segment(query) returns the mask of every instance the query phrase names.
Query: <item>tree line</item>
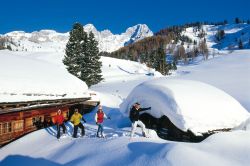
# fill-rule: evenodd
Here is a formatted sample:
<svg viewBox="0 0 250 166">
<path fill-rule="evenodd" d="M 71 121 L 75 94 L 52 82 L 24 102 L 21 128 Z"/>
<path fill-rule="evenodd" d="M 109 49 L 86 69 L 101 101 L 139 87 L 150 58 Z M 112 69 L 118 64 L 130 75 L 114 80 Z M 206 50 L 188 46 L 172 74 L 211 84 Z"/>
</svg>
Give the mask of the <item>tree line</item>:
<svg viewBox="0 0 250 166">
<path fill-rule="evenodd" d="M 152 37 L 148 37 L 136 42 L 123 47 L 118 50 L 111 53 L 103 52 L 100 53 L 101 56 L 107 56 L 117 58 L 130 60 L 139 62 L 144 63 L 149 67 L 155 68 L 158 71 L 164 75 L 168 75 L 170 70 L 176 70 L 176 65 L 177 61 L 184 59 L 187 63 L 188 58 L 197 56 L 201 51 L 204 55 L 208 54 L 208 50 L 206 44 L 206 40 L 202 40 L 205 36 L 205 32 L 200 24 L 196 24 L 200 26 L 194 28 L 201 40 L 199 43 L 195 40 L 190 39 L 189 37 L 182 34 L 187 26 L 174 26 L 163 29 L 156 33 Z M 174 61 L 170 62 L 166 62 L 166 53 L 174 56 Z M 186 51 L 184 47 L 184 43 L 188 45 Z M 191 48 L 191 45 L 195 46 Z M 193 23 L 189 26 L 194 25 Z M 177 43 L 181 42 L 181 44 Z"/>
<path fill-rule="evenodd" d="M 165 75 L 169 73 L 170 70 L 176 70 L 176 63 L 179 61 L 183 61 L 184 63 L 188 63 L 188 61 L 193 59 L 199 55 L 203 55 L 205 60 L 208 59 L 209 52 L 206 40 L 206 33 L 204 29 L 203 30 L 203 25 L 224 25 L 229 24 L 227 20 L 219 22 L 196 22 L 184 24 L 185 25 L 172 26 L 162 29 L 155 33 L 154 32 L 154 36 L 145 38 L 141 40 L 123 47 L 116 51 L 110 53 L 106 52 L 101 52 L 100 55 L 103 56 L 107 56 L 117 58 L 130 60 L 139 62 L 144 63 L 149 67 L 153 67 L 158 71 Z M 183 31 L 190 27 L 192 27 L 195 34 L 198 38 L 198 41 L 190 39 L 188 36 L 183 35 Z M 219 43 L 225 36 L 224 30 L 218 30 L 215 36 Z M 234 21 L 237 24 L 242 23 L 246 23 L 250 24 L 250 20 L 244 21 L 236 17 Z M 166 55 L 173 55 L 173 61 L 171 62 L 166 61 Z M 242 40 L 239 40 L 239 49 L 243 48 Z"/>
</svg>

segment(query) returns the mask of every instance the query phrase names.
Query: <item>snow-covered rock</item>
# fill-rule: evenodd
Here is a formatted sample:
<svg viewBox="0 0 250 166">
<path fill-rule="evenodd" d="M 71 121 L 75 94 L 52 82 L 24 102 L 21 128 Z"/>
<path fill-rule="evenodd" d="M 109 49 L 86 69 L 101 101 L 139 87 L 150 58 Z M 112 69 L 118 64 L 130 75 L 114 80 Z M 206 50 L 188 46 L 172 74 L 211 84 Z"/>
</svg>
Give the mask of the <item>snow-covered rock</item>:
<svg viewBox="0 0 250 166">
<path fill-rule="evenodd" d="M 200 132 L 207 132 L 211 130 L 227 128 L 232 128 L 238 125 L 247 119 L 250 115 L 235 99 L 223 91 L 212 86 L 201 82 L 196 81 L 175 79 L 160 78 L 154 80 L 145 82 L 135 87 L 124 102 L 120 106 L 121 111 L 128 115 L 131 106 L 136 102 L 141 103 L 142 107 L 146 107 L 150 106 L 153 108 L 147 112 L 157 118 L 159 118 L 164 115 L 168 117 L 178 128 L 184 131 L 190 130 L 197 134 Z"/>
<path fill-rule="evenodd" d="M 63 52 L 69 37 L 69 33 L 59 33 L 53 30 L 39 30 L 41 31 L 36 31 L 29 33 L 22 31 L 16 31 L 10 32 L 0 36 L 8 38 L 10 42 L 11 48 L 15 51 L 45 51 L 50 52 L 52 51 Z M 135 42 L 142 39 L 153 35 L 153 32 L 149 29 L 147 25 L 143 24 L 139 24 L 129 28 L 124 33 L 120 34 L 113 34 L 108 30 L 104 30 L 100 32 L 91 24 L 84 25 L 84 29 L 88 34 L 91 30 L 99 44 L 98 46 L 100 51 L 112 52 L 122 47 L 127 44 Z"/>
</svg>

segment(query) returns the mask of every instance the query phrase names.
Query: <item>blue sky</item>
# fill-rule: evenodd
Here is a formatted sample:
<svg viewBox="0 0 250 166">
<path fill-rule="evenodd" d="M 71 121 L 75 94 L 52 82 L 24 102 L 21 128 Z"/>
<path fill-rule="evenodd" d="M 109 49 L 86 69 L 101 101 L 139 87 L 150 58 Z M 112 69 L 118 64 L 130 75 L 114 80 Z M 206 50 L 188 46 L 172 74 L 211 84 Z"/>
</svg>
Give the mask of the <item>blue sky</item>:
<svg viewBox="0 0 250 166">
<path fill-rule="evenodd" d="M 226 19 L 231 22 L 236 17 L 244 19 L 250 19 L 250 0 L 191 0 L 187 1 L 183 0 L 128 0 L 124 1 L 120 0 L 39 0 L 6 0 L 1 1 L 0 18 L 0 34 L 16 30 L 22 30 L 28 32 L 44 29 L 53 29 L 59 32 L 66 32 L 71 30 L 72 24 L 79 21 L 81 24 L 93 23 L 98 30 L 110 29 L 114 33 L 120 33 L 124 31 L 129 27 L 140 23 L 144 23 L 148 25 L 151 30 L 155 32 L 167 26 L 176 25 L 197 21 L 222 21 Z"/>
</svg>

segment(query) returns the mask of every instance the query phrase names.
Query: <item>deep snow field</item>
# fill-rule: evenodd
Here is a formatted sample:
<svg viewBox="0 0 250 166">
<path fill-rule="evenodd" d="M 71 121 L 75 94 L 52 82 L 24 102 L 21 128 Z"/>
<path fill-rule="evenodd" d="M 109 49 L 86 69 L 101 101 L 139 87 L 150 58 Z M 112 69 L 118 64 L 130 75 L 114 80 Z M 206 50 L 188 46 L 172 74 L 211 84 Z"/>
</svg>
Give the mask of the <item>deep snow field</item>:
<svg viewBox="0 0 250 166">
<path fill-rule="evenodd" d="M 216 165 L 225 166 L 248 166 L 250 162 L 250 120 L 245 120 L 249 117 L 250 107 L 250 50 L 242 50 L 222 55 L 218 55 L 206 61 L 195 61 L 193 64 L 185 66 L 178 66 L 178 70 L 171 75 L 163 79 L 173 79 L 199 81 L 214 87 L 234 101 L 233 103 L 228 103 L 230 108 L 230 106 L 242 109 L 234 116 L 245 115 L 241 124 L 238 122 L 234 124 L 235 129 L 230 132 L 225 132 L 212 135 L 200 143 L 188 143 L 168 141 L 160 139 L 153 130 L 148 130 L 149 139 L 142 137 L 141 130 L 137 128 L 136 136 L 130 140 L 129 134 L 131 125 L 126 113 L 120 109 L 122 103 L 135 100 L 137 98 L 127 99 L 135 87 L 146 81 L 149 82 L 154 81 L 162 77 L 159 73 L 149 69 L 144 65 L 133 62 L 104 57 L 101 58 L 103 65 L 102 69 L 105 80 L 101 83 L 90 88 L 90 90 L 95 92 L 100 100 L 106 114 L 111 117 L 111 120 L 106 120 L 104 131 L 107 138 L 101 139 L 95 137 L 97 127 L 94 122 L 94 115 L 96 110 L 84 116 L 87 122 L 85 125 L 86 129 L 86 136 L 82 138 L 71 139 L 72 125 L 67 123 L 68 132 L 66 136 L 58 141 L 55 136 L 55 127 L 40 130 L 27 135 L 7 145 L 0 149 L 0 166 L 20 165 L 31 165 L 42 166 L 46 165 L 55 166 L 64 165 L 68 166 L 97 165 L 146 165 L 201 166 L 212 166 Z M 27 54 L 22 57 L 39 61 L 48 62 L 51 66 L 51 68 L 56 66 L 63 71 L 63 65 L 56 60 L 62 58 L 60 53 L 47 54 L 43 56 L 39 53 Z M 215 99 L 211 102 L 196 98 L 194 104 L 200 108 L 209 108 L 211 104 L 219 106 L 220 102 Z M 5 72 L 0 72 L 0 78 L 9 78 L 11 71 L 11 67 Z M 213 112 L 208 118 L 216 118 L 221 113 Z M 149 100 L 142 102 L 142 107 L 152 105 Z M 0 57 L 11 53 L 0 51 Z M 49 86 L 45 83 L 40 85 L 40 89 Z M 153 93 L 157 97 L 161 96 L 161 93 Z M 27 77 L 26 84 L 30 84 L 30 80 Z M 154 72 L 154 76 L 146 75 Z M 23 92 L 18 91 L 17 94 L 23 94 Z M 180 81 L 181 86 L 186 86 Z M 204 92 L 206 92 L 206 86 L 204 86 Z M 194 86 L 190 88 L 197 90 Z M 216 96 L 217 92 L 212 91 Z M 47 79 L 46 74 L 43 79 Z M 5 99 L 2 89 L 0 89 L 3 95 Z M 74 88 L 73 92 L 78 90 Z M 70 78 L 74 80 L 77 78 Z M 202 86 L 200 90 L 202 93 Z"/>
</svg>

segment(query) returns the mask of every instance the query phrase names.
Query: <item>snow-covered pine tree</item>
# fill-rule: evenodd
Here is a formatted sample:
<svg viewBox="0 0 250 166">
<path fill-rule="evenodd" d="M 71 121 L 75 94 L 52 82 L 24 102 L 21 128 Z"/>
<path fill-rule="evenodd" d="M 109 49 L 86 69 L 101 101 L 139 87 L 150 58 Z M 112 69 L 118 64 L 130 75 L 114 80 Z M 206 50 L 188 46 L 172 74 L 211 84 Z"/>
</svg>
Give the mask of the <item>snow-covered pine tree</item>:
<svg viewBox="0 0 250 166">
<path fill-rule="evenodd" d="M 85 51 L 86 47 L 84 47 L 84 43 L 85 43 L 87 38 L 87 34 L 88 33 L 84 32 L 83 26 L 79 23 L 75 23 L 73 26 L 73 29 L 70 31 L 70 35 L 69 40 L 66 46 L 65 55 L 63 61 L 63 63 L 67 66 L 67 70 L 72 74 L 81 79 L 84 81 L 86 81 L 82 79 L 82 74 L 81 69 L 83 66 L 87 66 L 84 63 Z"/>
<path fill-rule="evenodd" d="M 243 49 L 244 48 L 242 40 L 240 39 L 238 44 L 238 48 L 241 49 Z"/>
<path fill-rule="evenodd" d="M 87 85 L 90 86 L 96 84 L 102 80 L 101 69 L 101 65 L 100 59 L 98 46 L 98 42 L 95 40 L 94 35 L 91 31 L 89 35 L 87 35 L 87 34 L 84 30 L 83 26 L 79 23 L 74 23 L 73 28 L 70 33 L 70 37 L 68 42 L 66 46 L 65 57 L 64 55 L 63 63 L 67 66 L 67 70 L 72 74 L 76 76 L 80 79 L 86 82 Z"/>
<path fill-rule="evenodd" d="M 93 33 L 91 32 L 90 32 L 88 37 L 87 50 L 87 55 L 90 56 L 91 62 L 90 60 L 91 74 L 89 80 L 89 85 L 93 85 L 98 83 L 102 80 L 103 80 L 101 73 L 101 68 L 102 64 L 100 60 L 99 50 L 98 46 L 98 42 L 96 41 Z"/>
</svg>

